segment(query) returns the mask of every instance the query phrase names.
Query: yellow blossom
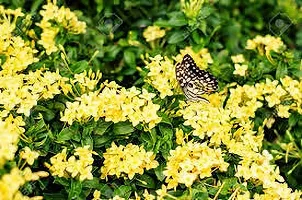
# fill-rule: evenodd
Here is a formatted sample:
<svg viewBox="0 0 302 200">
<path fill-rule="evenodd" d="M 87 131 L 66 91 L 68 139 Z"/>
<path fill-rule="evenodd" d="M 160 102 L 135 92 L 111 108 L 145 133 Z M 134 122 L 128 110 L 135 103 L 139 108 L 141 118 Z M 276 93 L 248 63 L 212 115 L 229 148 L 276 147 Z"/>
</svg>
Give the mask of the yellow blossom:
<svg viewBox="0 0 302 200">
<path fill-rule="evenodd" d="M 241 54 L 237 54 L 239 55 L 231 56 L 231 58 L 234 64 L 235 63 L 236 64 L 237 63 L 241 63 L 245 62 L 245 59 L 243 55 Z"/>
<path fill-rule="evenodd" d="M 93 194 L 93 199 L 91 200 L 101 200 L 101 197 L 100 199 L 101 195 L 101 192 L 99 190 L 95 190 Z"/>
<path fill-rule="evenodd" d="M 161 29 L 159 28 L 161 27 L 155 26 L 149 26 L 144 30 L 143 35 L 147 42 L 153 41 L 157 39 L 161 38 L 165 36 L 165 30 Z"/>
<path fill-rule="evenodd" d="M 247 68 L 248 70 L 248 65 L 242 64 L 244 65 L 237 64 L 237 63 L 234 65 L 235 69 L 233 73 L 233 74 L 241 76 L 245 76 L 246 74 Z"/>
<path fill-rule="evenodd" d="M 188 18 L 193 19 L 197 17 L 200 12 L 201 9 L 204 2 L 204 0 L 181 0 L 180 3 L 181 1 L 181 6 L 182 10 Z"/>
<path fill-rule="evenodd" d="M 29 147 L 25 147 L 23 151 L 20 152 L 20 156 L 23 160 L 24 158 L 28 164 L 31 165 L 35 162 L 33 161 L 38 158 L 39 154 L 38 152 L 34 151 L 32 151 Z"/>
</svg>

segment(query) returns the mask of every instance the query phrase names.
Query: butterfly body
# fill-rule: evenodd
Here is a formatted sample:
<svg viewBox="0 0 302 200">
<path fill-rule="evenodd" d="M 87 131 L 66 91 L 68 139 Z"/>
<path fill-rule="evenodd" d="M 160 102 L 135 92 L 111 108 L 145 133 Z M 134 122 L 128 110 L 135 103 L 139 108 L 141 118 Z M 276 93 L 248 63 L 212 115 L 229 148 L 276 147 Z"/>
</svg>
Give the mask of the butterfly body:
<svg viewBox="0 0 302 200">
<path fill-rule="evenodd" d="M 209 94 L 217 90 L 218 88 L 218 83 L 216 79 L 213 75 L 206 71 L 199 69 L 193 59 L 189 54 L 186 54 L 183 59 L 182 62 L 177 64 L 176 67 L 176 78 L 178 81 L 187 99 L 191 101 L 198 101 L 202 100 L 207 102 L 209 101 L 204 98 L 200 96 L 203 94 Z"/>
</svg>

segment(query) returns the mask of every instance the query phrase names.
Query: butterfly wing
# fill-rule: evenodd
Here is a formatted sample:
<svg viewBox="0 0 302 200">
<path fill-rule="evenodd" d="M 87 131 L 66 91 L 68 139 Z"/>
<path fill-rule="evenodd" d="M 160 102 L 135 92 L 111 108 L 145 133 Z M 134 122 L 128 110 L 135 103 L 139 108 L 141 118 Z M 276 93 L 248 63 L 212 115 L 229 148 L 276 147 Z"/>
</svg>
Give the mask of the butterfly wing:
<svg viewBox="0 0 302 200">
<path fill-rule="evenodd" d="M 209 94 L 217 90 L 218 88 L 218 83 L 216 79 L 213 75 L 206 71 L 199 69 L 193 59 L 189 54 L 186 54 L 183 59 L 182 62 L 177 64 L 176 67 L 176 78 L 178 81 L 187 99 L 192 100 L 206 100 L 203 98 L 199 96 L 205 93 Z"/>
</svg>

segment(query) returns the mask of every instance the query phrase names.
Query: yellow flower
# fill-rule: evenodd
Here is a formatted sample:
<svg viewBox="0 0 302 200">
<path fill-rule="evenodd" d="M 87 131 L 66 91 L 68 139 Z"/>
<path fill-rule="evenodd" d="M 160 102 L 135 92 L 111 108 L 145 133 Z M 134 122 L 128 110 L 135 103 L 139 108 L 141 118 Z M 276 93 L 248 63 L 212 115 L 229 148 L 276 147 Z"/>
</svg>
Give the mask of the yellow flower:
<svg viewBox="0 0 302 200">
<path fill-rule="evenodd" d="M 38 152 L 34 151 L 33 151 L 28 147 L 27 146 L 23 149 L 24 150 L 20 152 L 20 156 L 23 160 L 24 158 L 28 164 L 31 165 L 35 162 L 33 161 L 38 158 L 39 154 Z"/>
<path fill-rule="evenodd" d="M 180 145 L 180 144 L 184 143 L 184 134 L 182 129 L 180 129 L 176 128 L 176 133 L 175 131 L 176 139 L 176 143 Z"/>
<path fill-rule="evenodd" d="M 101 195 L 101 192 L 99 190 L 95 190 L 93 194 L 93 199 L 91 200 L 101 200 L 101 197 L 100 199 Z"/>
<path fill-rule="evenodd" d="M 289 118 L 290 114 L 289 112 L 290 106 L 282 105 L 278 105 L 277 110 L 278 112 L 278 116 L 284 118 Z"/>
<path fill-rule="evenodd" d="M 233 62 L 233 63 L 237 64 L 235 63 L 241 63 L 245 62 L 244 56 L 241 54 L 237 54 L 239 55 L 231 56 L 231 58 Z"/>
<path fill-rule="evenodd" d="M 147 189 L 145 189 L 143 195 L 144 199 L 147 200 L 155 200 L 155 196 L 151 194 L 150 195 Z"/>
<path fill-rule="evenodd" d="M 248 70 L 248 65 L 242 64 L 244 65 L 237 64 L 236 62 L 235 67 L 235 69 L 233 73 L 234 74 L 241 76 L 245 76 L 246 74 L 247 68 Z"/>
<path fill-rule="evenodd" d="M 157 39 L 161 38 L 165 36 L 165 30 L 161 29 L 159 28 L 161 27 L 155 26 L 149 26 L 144 30 L 143 35 L 147 42 L 153 41 Z"/>
<path fill-rule="evenodd" d="M 201 9 L 204 2 L 204 0 L 181 0 L 180 3 L 181 1 L 181 6 L 182 10 L 188 18 L 193 19 L 195 19 L 198 15 Z"/>
<path fill-rule="evenodd" d="M 156 190 L 157 196 L 158 194 L 157 199 L 161 200 L 165 199 L 163 198 L 168 195 L 167 191 L 167 187 L 163 184 L 161 188 L 161 189 Z"/>
</svg>

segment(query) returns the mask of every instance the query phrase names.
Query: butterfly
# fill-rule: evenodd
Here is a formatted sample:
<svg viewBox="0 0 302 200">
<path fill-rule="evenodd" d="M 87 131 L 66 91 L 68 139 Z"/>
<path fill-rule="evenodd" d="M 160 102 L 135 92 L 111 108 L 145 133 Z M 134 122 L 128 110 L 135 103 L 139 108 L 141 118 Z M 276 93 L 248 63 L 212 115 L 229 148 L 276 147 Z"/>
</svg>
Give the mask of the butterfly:
<svg viewBox="0 0 302 200">
<path fill-rule="evenodd" d="M 186 54 L 183 58 L 182 62 L 178 63 L 176 66 L 176 78 L 178 81 L 184 93 L 184 94 L 189 101 L 204 101 L 209 102 L 208 100 L 200 96 L 203 94 L 209 94 L 216 91 L 218 88 L 218 83 L 216 79 L 213 75 L 206 71 L 199 69 L 196 64 L 192 57 L 188 54 Z"/>
</svg>

